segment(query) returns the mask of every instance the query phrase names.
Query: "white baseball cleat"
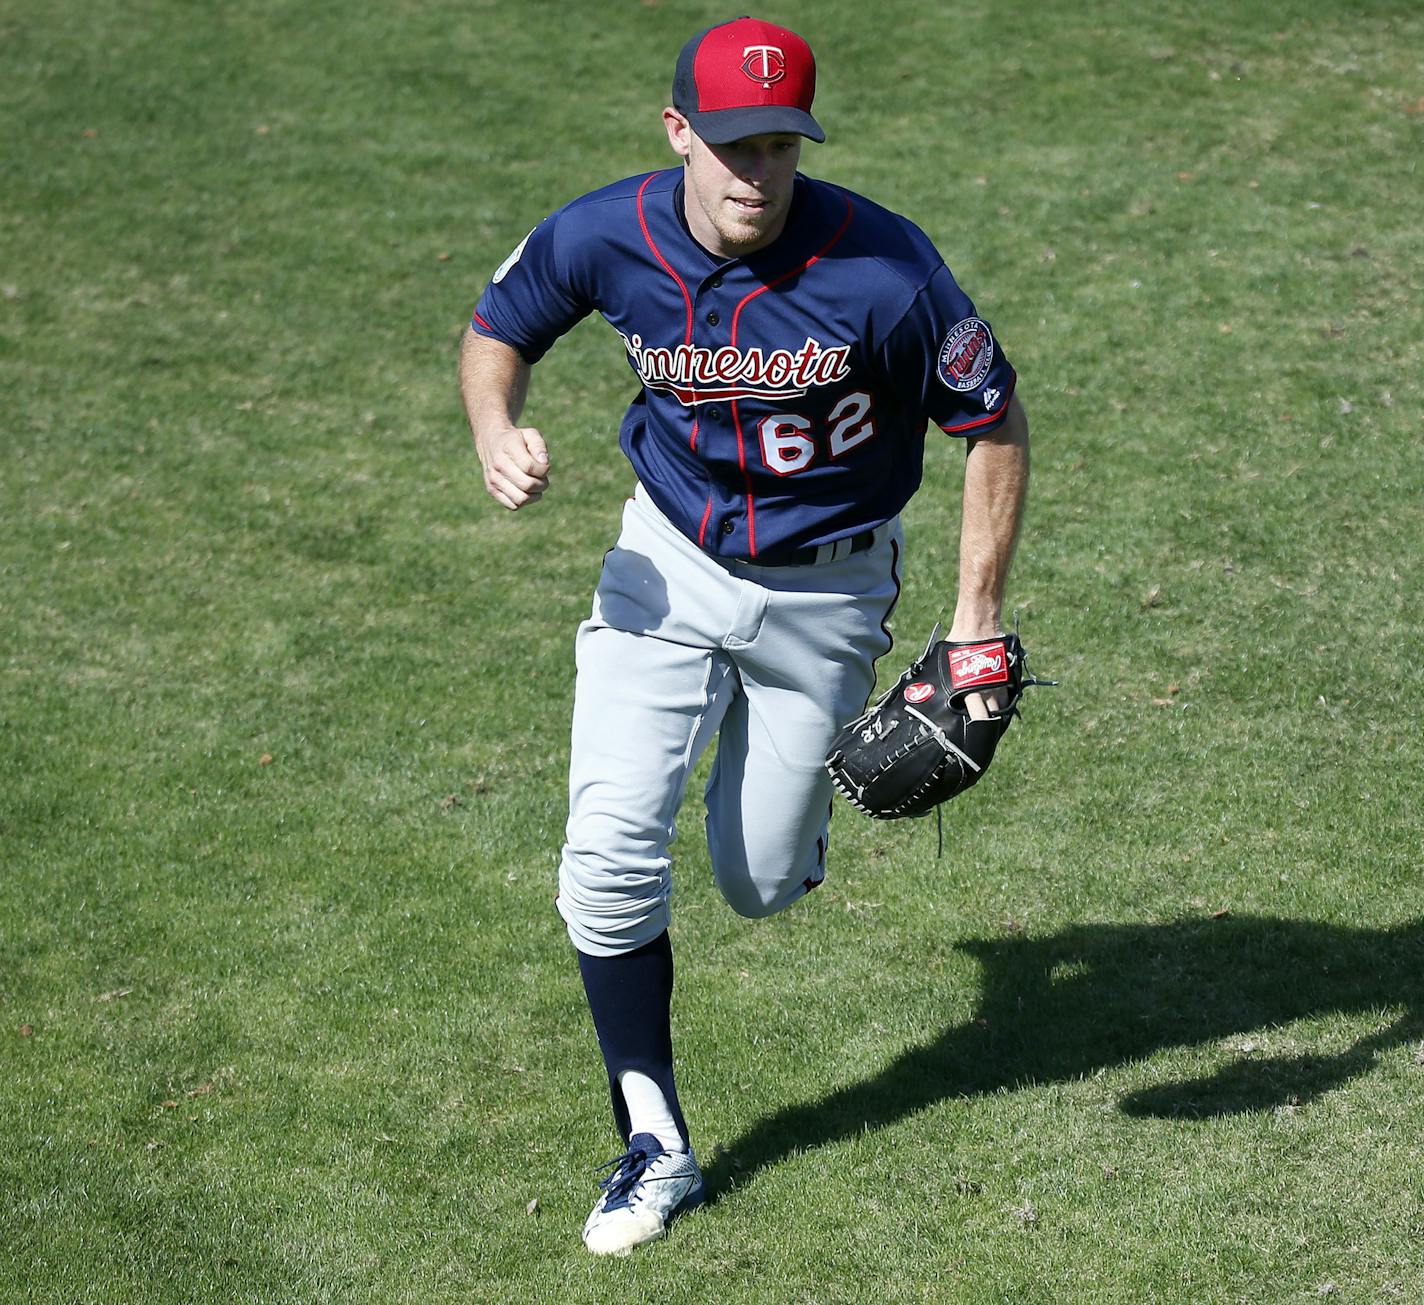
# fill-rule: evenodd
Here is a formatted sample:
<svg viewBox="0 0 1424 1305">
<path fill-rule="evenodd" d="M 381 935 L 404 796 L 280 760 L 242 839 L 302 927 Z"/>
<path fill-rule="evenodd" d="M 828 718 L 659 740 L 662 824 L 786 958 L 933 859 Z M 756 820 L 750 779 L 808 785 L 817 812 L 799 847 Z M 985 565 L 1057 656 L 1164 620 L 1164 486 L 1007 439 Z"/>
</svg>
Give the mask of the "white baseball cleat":
<svg viewBox="0 0 1424 1305">
<path fill-rule="evenodd" d="M 591 1253 L 602 1255 L 626 1255 L 636 1247 L 663 1236 L 672 1218 L 701 1204 L 705 1194 L 703 1178 L 693 1154 L 666 1151 L 656 1137 L 642 1132 L 631 1137 L 628 1152 L 604 1166 L 613 1172 L 599 1183 L 603 1192 L 583 1227 L 583 1241 Z"/>
</svg>

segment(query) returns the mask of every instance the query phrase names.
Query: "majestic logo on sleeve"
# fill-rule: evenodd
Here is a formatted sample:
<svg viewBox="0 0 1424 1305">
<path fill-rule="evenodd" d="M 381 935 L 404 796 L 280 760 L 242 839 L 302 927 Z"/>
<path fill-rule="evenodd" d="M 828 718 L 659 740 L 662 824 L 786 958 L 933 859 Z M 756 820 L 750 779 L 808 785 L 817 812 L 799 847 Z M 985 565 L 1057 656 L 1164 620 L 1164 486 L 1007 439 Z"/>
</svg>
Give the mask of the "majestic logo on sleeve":
<svg viewBox="0 0 1424 1305">
<path fill-rule="evenodd" d="M 798 350 L 680 345 L 674 348 L 645 347 L 641 335 L 624 336 L 619 332 L 634 367 L 649 390 L 670 394 L 686 407 L 709 403 L 749 399 L 781 401 L 802 396 L 812 388 L 834 384 L 850 376 L 849 345 L 827 347 L 809 336 Z"/>
<path fill-rule="evenodd" d="M 769 45 L 754 45 L 743 48 L 744 59 L 741 69 L 746 76 L 767 88 L 786 77 L 785 55 L 781 48 Z"/>
<path fill-rule="evenodd" d="M 960 322 L 950 330 L 940 350 L 938 362 L 938 374 L 943 384 L 958 392 L 968 392 L 977 388 L 988 374 L 994 358 L 994 343 L 989 327 L 979 318 L 969 318 Z"/>
</svg>

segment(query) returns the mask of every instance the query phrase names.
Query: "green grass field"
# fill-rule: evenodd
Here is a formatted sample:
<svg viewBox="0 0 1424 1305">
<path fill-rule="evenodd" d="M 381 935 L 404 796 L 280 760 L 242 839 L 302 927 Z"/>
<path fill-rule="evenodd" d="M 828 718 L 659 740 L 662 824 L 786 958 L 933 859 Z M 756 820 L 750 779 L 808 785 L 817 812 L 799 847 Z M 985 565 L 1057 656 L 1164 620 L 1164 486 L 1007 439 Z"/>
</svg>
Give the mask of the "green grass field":
<svg viewBox="0 0 1424 1305">
<path fill-rule="evenodd" d="M 516 517 L 485 499 L 454 388 L 457 337 L 490 271 L 541 215 L 581 191 L 669 161 L 657 118 L 681 41 L 727 12 L 687 1 L 379 4 L 12 1 L 0 10 L 0 1185 L 0 1302 L 25 1302 L 1134 1302 L 1417 1301 L 1424 1296 L 1424 946 L 1420 540 L 1424 540 L 1424 15 L 1415 1 L 1144 4 L 1011 0 L 980 8 L 791 0 L 772 11 L 818 49 L 827 143 L 802 164 L 913 216 L 934 238 L 1013 356 L 1035 433 L 1034 487 L 1010 594 L 1039 669 L 1063 685 L 1031 695 L 989 778 L 945 812 L 943 858 L 931 822 L 879 827 L 839 810 L 827 887 L 780 919 L 735 919 L 713 889 L 695 804 L 684 813 L 675 909 L 681 1090 L 716 1199 L 634 1260 L 592 1261 L 577 1240 L 599 1163 L 615 1152 L 595 1042 L 551 895 L 563 814 L 573 638 L 632 480 L 612 436 L 630 385 L 619 342 L 600 322 L 582 325 L 538 368 L 529 414 L 554 447 L 555 489 Z M 953 604 L 960 450 L 937 439 L 908 519 L 912 562 L 890 669 Z"/>
</svg>

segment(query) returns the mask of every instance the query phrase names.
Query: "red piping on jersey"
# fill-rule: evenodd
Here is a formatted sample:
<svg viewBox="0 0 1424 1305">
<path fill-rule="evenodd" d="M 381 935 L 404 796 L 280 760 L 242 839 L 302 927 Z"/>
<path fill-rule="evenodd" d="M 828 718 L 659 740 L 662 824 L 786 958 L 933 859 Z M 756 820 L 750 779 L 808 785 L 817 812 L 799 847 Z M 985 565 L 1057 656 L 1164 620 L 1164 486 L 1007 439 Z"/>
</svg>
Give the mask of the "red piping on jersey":
<svg viewBox="0 0 1424 1305">
<path fill-rule="evenodd" d="M 493 332 L 493 328 L 476 311 L 472 316 L 472 320 L 477 323 L 486 330 Z"/>
<path fill-rule="evenodd" d="M 639 224 L 646 243 L 656 259 L 672 278 L 680 290 L 684 299 L 686 310 L 685 344 L 691 345 L 693 325 L 693 306 L 691 297 L 685 284 L 658 249 L 650 233 L 644 210 L 644 193 L 651 181 L 661 174 L 654 173 L 644 180 L 637 193 L 636 204 Z"/>
<path fill-rule="evenodd" d="M 967 431 L 998 421 L 1005 416 L 1009 402 L 1012 398 L 1017 379 L 1016 372 L 1010 384 L 1003 403 L 999 409 L 982 417 L 967 422 L 954 425 L 942 425 L 941 429 L 946 433 L 955 433 Z"/>
<path fill-rule="evenodd" d="M 693 328 L 693 306 L 691 297 L 685 284 L 658 249 L 650 233 L 644 210 L 644 193 L 652 180 L 659 174 L 654 173 L 644 180 L 637 193 L 636 202 L 639 224 L 646 243 L 656 259 L 672 278 L 682 293 L 686 310 L 685 345 L 691 345 Z M 695 416 L 690 439 L 690 446 L 694 454 L 697 446 L 698 420 Z M 696 400 L 696 392 L 692 396 Z"/>
<path fill-rule="evenodd" d="M 845 217 L 836 232 L 818 252 L 802 264 L 791 269 L 747 294 L 734 309 L 730 334 L 730 346 L 736 348 L 739 322 L 742 311 L 753 298 L 806 271 L 830 251 L 849 227 L 853 214 L 853 203 L 847 196 Z M 754 501 L 751 481 L 747 466 L 744 435 L 740 418 L 739 401 L 733 400 L 731 407 L 737 438 L 739 464 L 746 490 L 749 556 L 757 557 Z"/>
<path fill-rule="evenodd" d="M 704 547 L 706 531 L 713 507 L 713 499 L 710 494 L 706 506 L 700 525 L 698 535 L 698 544 L 699 548 Z"/>
</svg>

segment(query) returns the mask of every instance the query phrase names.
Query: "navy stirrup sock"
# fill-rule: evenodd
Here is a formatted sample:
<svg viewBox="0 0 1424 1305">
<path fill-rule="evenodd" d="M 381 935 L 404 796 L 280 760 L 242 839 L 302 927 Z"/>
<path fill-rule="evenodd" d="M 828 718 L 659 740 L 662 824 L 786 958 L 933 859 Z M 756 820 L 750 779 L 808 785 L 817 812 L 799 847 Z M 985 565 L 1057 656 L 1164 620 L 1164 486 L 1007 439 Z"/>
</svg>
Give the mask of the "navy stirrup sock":
<svg viewBox="0 0 1424 1305">
<path fill-rule="evenodd" d="M 597 957 L 578 952 L 579 964 L 592 1017 L 606 1066 L 615 1119 L 625 1145 L 631 1137 L 628 1112 L 617 1077 L 621 1070 L 636 1070 L 648 1076 L 660 1088 L 686 1147 L 689 1135 L 675 1090 L 670 1025 L 670 1009 L 674 974 L 670 939 L 666 930 L 656 940 L 633 951 L 610 957 Z"/>
</svg>

